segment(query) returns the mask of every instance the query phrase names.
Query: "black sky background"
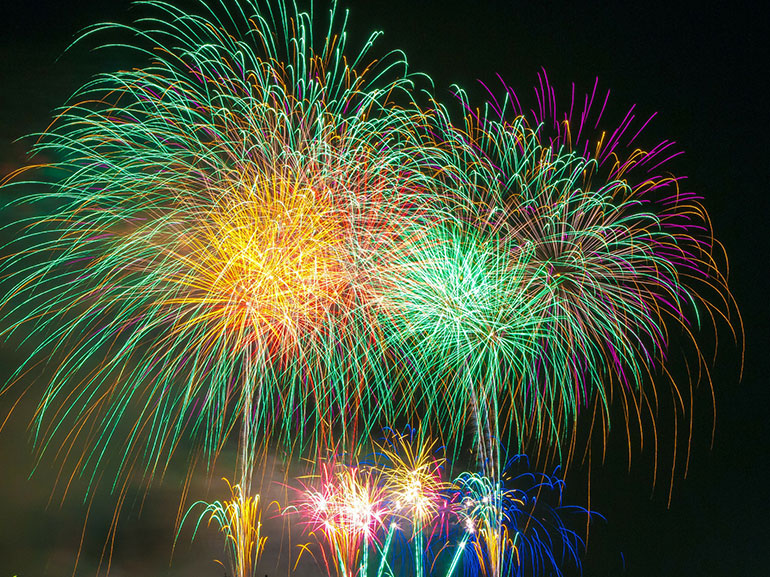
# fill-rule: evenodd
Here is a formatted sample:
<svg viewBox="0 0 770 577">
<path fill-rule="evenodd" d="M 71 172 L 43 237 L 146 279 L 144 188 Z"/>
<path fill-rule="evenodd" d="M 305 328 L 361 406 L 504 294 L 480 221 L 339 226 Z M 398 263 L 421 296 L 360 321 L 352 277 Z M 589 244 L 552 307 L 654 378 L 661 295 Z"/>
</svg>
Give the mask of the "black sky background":
<svg viewBox="0 0 770 577">
<path fill-rule="evenodd" d="M 660 112 L 647 131 L 651 139 L 675 139 L 687 153 L 676 162 L 677 171 L 689 175 L 687 188 L 703 195 L 717 238 L 725 245 L 730 262 L 730 284 L 745 321 L 746 359 L 742 382 L 738 382 L 739 349 L 721 329 L 720 352 L 713 372 L 717 414 L 715 440 L 711 449 L 711 400 L 705 386 L 695 397 L 696 428 L 688 477 L 677 476 L 669 508 L 666 474 L 652 490 L 649 449 L 635 450 L 630 471 L 622 442 L 612 442 L 605 466 L 593 466 L 591 506 L 607 518 L 593 527 L 583 573 L 588 576 L 729 576 L 770 574 L 767 551 L 770 547 L 770 501 L 767 488 L 770 410 L 768 313 L 770 160 L 768 145 L 768 15 L 750 3 L 728 2 L 702 3 L 551 3 L 487 1 L 463 2 L 389 2 L 349 1 L 354 37 L 383 29 L 380 47 L 404 49 L 412 67 L 433 77 L 439 97 L 447 96 L 453 82 L 481 97 L 476 78 L 494 86 L 497 72 L 522 95 L 529 96 L 542 66 L 559 92 L 566 95 L 573 80 L 582 91 L 590 90 L 597 75 L 601 86 L 612 90 L 609 124 L 635 102 L 641 115 Z M 74 35 L 85 25 L 104 20 L 130 21 L 129 1 L 63 0 L 16 2 L 0 0 L 0 175 L 19 165 L 30 142 L 12 143 L 13 139 L 45 128 L 54 109 L 95 72 L 123 67 L 126 62 L 79 47 L 57 60 Z M 68 515 L 83 515 L 79 507 L 39 509 L 51 482 L 44 471 L 28 480 L 31 447 L 21 422 L 0 435 L 0 577 L 70 574 L 73 563 L 60 543 L 73 541 L 59 526 Z M 154 528 L 161 543 L 152 545 L 157 564 L 136 569 L 134 575 L 171 575 L 163 551 L 173 537 Z M 585 470 L 573 469 L 567 480 L 575 500 L 584 499 Z M 3 377 L 12 367 L 16 355 L 7 345 L 0 348 Z M 17 531 L 21 510 L 35 528 Z M 215 566 L 207 566 L 199 575 L 220 575 Z M 7 410 L 9 401 L 0 397 L 0 414 Z M 50 560 L 51 550 L 64 550 L 60 558 Z"/>
</svg>

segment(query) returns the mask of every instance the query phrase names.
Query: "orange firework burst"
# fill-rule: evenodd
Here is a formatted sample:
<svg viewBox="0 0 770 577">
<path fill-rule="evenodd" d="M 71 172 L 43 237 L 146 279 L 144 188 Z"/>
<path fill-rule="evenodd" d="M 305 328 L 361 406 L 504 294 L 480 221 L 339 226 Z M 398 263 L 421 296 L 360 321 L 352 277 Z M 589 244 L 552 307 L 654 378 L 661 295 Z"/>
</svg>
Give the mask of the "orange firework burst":
<svg viewBox="0 0 770 577">
<path fill-rule="evenodd" d="M 415 439 L 415 430 L 410 433 L 392 433 L 385 444 L 379 447 L 384 456 L 389 460 L 390 466 L 384 470 L 387 488 L 397 510 L 402 516 L 412 519 L 414 532 L 421 531 L 422 527 L 433 521 L 440 509 L 448 485 L 442 478 L 442 472 L 445 462 L 444 456 L 437 456 L 437 442 Z"/>
<path fill-rule="evenodd" d="M 329 191 L 308 180 L 274 176 L 267 180 L 256 177 L 252 185 L 239 184 L 207 211 L 200 223 L 201 230 L 184 242 L 183 249 L 172 256 L 190 265 L 176 270 L 170 281 L 184 288 L 185 295 L 166 304 L 198 308 L 198 314 L 175 327 L 181 333 L 193 323 L 206 326 L 206 331 L 199 334 L 199 345 L 215 341 L 215 335 L 228 334 L 234 351 L 252 346 L 270 359 L 293 358 L 304 336 L 318 330 L 328 322 L 332 313 L 341 309 L 341 302 L 351 285 L 345 269 L 347 228 L 344 215 L 337 209 Z"/>
<path fill-rule="evenodd" d="M 33 327 L 46 338 L 38 352 L 50 347 L 63 353 L 35 416 L 42 452 L 48 451 L 56 433 L 68 431 L 63 452 L 77 475 L 89 476 L 92 488 L 108 461 L 118 462 L 116 476 L 124 480 L 136 466 L 147 479 L 160 474 L 184 439 L 193 441 L 211 465 L 234 430 L 241 430 L 244 487 L 259 448 L 277 441 L 292 453 L 324 447 L 332 433 L 354 440 L 399 409 L 384 343 L 373 320 L 369 277 L 403 221 L 423 209 L 433 177 L 423 171 L 425 156 L 415 136 L 426 118 L 410 101 L 411 77 L 401 56 L 369 57 L 370 42 L 356 53 L 346 49 L 345 23 L 331 11 L 327 33 L 315 39 L 312 14 L 282 2 L 239 7 L 226 22 L 180 11 L 167 3 L 149 1 L 159 29 L 134 28 L 142 50 L 155 57 L 149 66 L 102 77 L 84 87 L 35 148 L 40 155 L 56 150 L 51 191 L 36 197 L 58 202 L 56 211 L 35 225 L 57 240 L 0 261 L 0 273 L 11 276 L 3 310 L 28 311 L 0 331 L 4 337 Z M 20 365 L 18 375 L 37 363 L 37 352 Z M 36 240 L 32 229 L 22 238 Z"/>
</svg>

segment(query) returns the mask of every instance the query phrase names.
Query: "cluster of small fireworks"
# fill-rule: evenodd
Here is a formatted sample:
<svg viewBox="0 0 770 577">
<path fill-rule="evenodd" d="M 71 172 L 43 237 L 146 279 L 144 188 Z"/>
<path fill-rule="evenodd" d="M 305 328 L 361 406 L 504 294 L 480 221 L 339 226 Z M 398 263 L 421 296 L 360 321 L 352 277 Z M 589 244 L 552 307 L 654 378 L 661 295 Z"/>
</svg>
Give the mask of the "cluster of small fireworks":
<svg viewBox="0 0 770 577">
<path fill-rule="evenodd" d="M 310 542 L 302 546 L 300 556 L 309 552 L 330 576 L 349 577 L 403 575 L 451 577 L 462 573 L 484 575 L 520 575 L 559 574 L 567 562 L 579 568 L 583 541 L 567 524 L 566 515 L 592 515 L 584 509 L 562 506 L 562 481 L 559 477 L 532 473 L 526 456 L 517 456 L 506 463 L 501 480 L 495 480 L 481 473 L 461 473 L 451 481 L 447 479 L 447 464 L 442 447 L 418 435 L 414 429 L 402 434 L 389 431 L 383 444 L 375 444 L 374 452 L 364 459 L 346 460 L 338 455 L 321 463 L 318 472 L 301 480 L 283 513 L 291 518 L 297 517 Z"/>
<path fill-rule="evenodd" d="M 34 179 L 12 174 L 5 186 L 45 186 L 44 191 L 22 197 L 49 211 L 24 223 L 13 252 L 0 261 L 8 320 L 0 337 L 40 335 L 42 340 L 17 369 L 17 378 L 34 368 L 42 356 L 58 360 L 32 423 L 41 458 L 53 451 L 94 489 L 107 470 L 116 485 L 137 473 L 148 482 L 162 473 L 182 443 L 195 443 L 210 468 L 235 430 L 240 432 L 240 478 L 230 501 L 212 503 L 203 514 L 227 535 L 234 574 L 250 576 L 263 545 L 257 498 L 247 494 L 259 455 L 278 445 L 291 457 L 314 457 L 318 465 L 299 505 L 328 570 L 345 576 L 393 573 L 387 552 L 411 543 L 410 571 L 420 577 L 441 570 L 518 576 L 527 559 L 540 559 L 527 570 L 559 572 L 559 559 L 543 546 L 550 528 L 562 537 L 563 550 L 576 561 L 579 541 L 552 511 L 544 517 L 528 512 L 525 532 L 520 517 L 539 500 L 522 488 L 506 489 L 504 447 L 565 464 L 573 457 L 581 414 L 591 414 L 591 433 L 608 434 L 611 403 L 622 403 L 627 429 L 658 405 L 657 378 L 670 379 L 664 365 L 674 330 L 696 345 L 695 376 L 708 371 L 694 337 L 703 318 L 728 315 L 734 310 L 707 217 L 696 195 L 685 192 L 667 164 L 678 153 L 667 140 L 643 152 L 635 143 L 650 119 L 637 119 L 632 108 L 614 132 L 597 131 L 606 106 L 596 88 L 581 102 L 573 90 L 568 114 L 559 114 L 554 91 L 544 74 L 537 92 L 539 108 L 525 113 L 509 86 L 478 109 L 458 90 L 459 113 L 431 97 L 423 104 L 401 52 L 378 59 L 370 54 L 374 35 L 357 54 L 346 47 L 346 22 L 331 5 L 328 28 L 319 36 L 314 15 L 285 2 L 223 0 L 198 17 L 159 0 L 140 3 L 159 16 L 130 27 L 102 25 L 86 33 L 134 33 L 136 50 L 153 56 L 149 66 L 97 77 L 82 88 L 32 150 L 58 159 Z M 456 455 L 470 429 L 480 471 L 446 482 L 434 447 L 391 435 L 373 463 L 322 462 L 333 446 L 355 455 L 381 427 L 418 422 Z M 693 385 L 672 384 L 678 405 Z M 541 476 L 536 487 L 561 487 L 552 477 Z"/>
</svg>

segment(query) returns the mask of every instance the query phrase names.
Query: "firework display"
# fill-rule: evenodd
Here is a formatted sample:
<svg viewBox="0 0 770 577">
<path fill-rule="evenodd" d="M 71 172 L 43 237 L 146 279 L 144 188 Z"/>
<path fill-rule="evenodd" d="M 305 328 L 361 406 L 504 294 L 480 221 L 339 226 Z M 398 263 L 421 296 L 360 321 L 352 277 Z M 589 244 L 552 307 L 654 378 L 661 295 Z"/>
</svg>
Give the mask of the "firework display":
<svg viewBox="0 0 770 577">
<path fill-rule="evenodd" d="M 22 376 L 35 371 L 47 379 L 32 423 L 39 459 L 54 458 L 86 481 L 89 495 L 105 480 L 113 489 L 137 477 L 145 484 L 163 476 L 176 452 L 189 451 L 189 480 L 202 460 L 208 474 L 228 445 L 237 444 L 237 478 L 228 500 L 195 503 L 203 509 L 193 530 L 214 523 L 226 538 L 229 568 L 236 577 L 256 576 L 265 541 L 259 495 L 250 492 L 256 469 L 269 451 L 313 463 L 282 513 L 300 521 L 306 543 L 301 546 L 327 573 L 341 577 L 561 575 L 565 565 L 579 568 L 584 542 L 566 518 L 593 512 L 562 506 L 563 476 L 540 473 L 571 463 L 579 428 L 587 426 L 607 440 L 613 403 L 621 404 L 627 430 L 647 412 L 654 419 L 663 381 L 681 401 L 708 367 L 697 345 L 696 330 L 707 318 L 728 317 L 734 309 L 706 212 L 668 165 L 678 152 L 668 140 L 642 151 L 637 144 L 650 119 L 639 122 L 632 108 L 612 133 L 599 128 L 607 101 L 594 89 L 582 99 L 573 89 L 568 112 L 559 112 L 555 90 L 542 73 L 534 111 L 506 84 L 479 108 L 461 89 L 449 104 L 422 93 L 401 52 L 375 55 L 373 34 L 359 51 L 348 47 L 345 16 L 332 4 L 324 18 L 283 1 L 221 0 L 193 15 L 159 0 L 138 3 L 156 16 L 128 26 L 113 24 L 91 27 L 82 36 L 129 35 L 145 66 L 98 76 L 81 88 L 35 145 L 32 153 L 56 160 L 10 174 L 3 187 L 35 187 L 16 201 L 36 204 L 41 214 L 27 219 L 1 259 L 4 322 L 0 336 L 35 343 L 2 393 L 13 392 Z M 696 361 L 685 389 L 665 369 L 673 334 L 694 346 Z"/>
</svg>

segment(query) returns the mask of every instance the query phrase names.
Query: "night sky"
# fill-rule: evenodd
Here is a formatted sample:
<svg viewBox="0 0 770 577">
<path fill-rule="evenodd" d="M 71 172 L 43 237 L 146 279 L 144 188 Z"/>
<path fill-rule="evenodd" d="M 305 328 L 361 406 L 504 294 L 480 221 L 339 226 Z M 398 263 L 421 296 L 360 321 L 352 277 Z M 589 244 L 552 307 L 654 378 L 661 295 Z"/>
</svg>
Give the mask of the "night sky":
<svg viewBox="0 0 770 577">
<path fill-rule="evenodd" d="M 661 419 L 661 474 L 653 489 L 651 447 L 634 447 L 630 469 L 622 435 L 612 435 L 605 464 L 592 463 L 591 507 L 607 518 L 592 525 L 584 567 L 585 576 L 732 576 L 769 574 L 770 508 L 766 487 L 770 441 L 770 382 L 767 285 L 770 251 L 767 220 L 770 211 L 767 82 L 769 20 L 764 13 L 735 1 L 696 5 L 671 2 L 612 3 L 611 7 L 576 2 L 559 5 L 510 1 L 439 2 L 394 0 L 343 2 L 351 8 L 352 45 L 374 30 L 384 30 L 380 49 L 403 48 L 412 67 L 433 77 L 439 97 L 448 97 L 453 82 L 482 97 L 477 78 L 495 88 L 497 72 L 529 101 L 542 66 L 559 93 L 566 97 L 574 80 L 579 91 L 590 91 L 595 78 L 612 93 L 604 125 L 611 130 L 633 103 L 641 116 L 660 113 L 646 131 L 650 140 L 675 139 L 687 153 L 672 165 L 677 172 L 690 176 L 685 187 L 702 195 L 717 238 L 724 244 L 730 262 L 730 285 L 745 321 L 746 356 L 743 377 L 739 382 L 740 350 L 723 324 L 719 327 L 719 350 L 713 373 L 717 415 L 714 443 L 711 447 L 712 402 L 707 385 L 695 394 L 695 425 L 688 476 L 678 469 L 668 507 L 670 424 Z M 16 2 L 0 0 L 0 177 L 22 164 L 30 141 L 12 142 L 17 138 L 46 128 L 53 110 L 94 73 L 137 64 L 117 54 L 88 52 L 92 42 L 62 54 L 74 35 L 85 25 L 105 20 L 128 22 L 133 18 L 127 0 L 61 0 Z M 57 470 L 44 464 L 30 479 L 33 449 L 26 426 L 34 404 L 23 401 L 0 436 L 0 577 L 47 577 L 71 575 L 86 509 L 75 497 L 46 506 Z M 177 477 L 173 471 L 165 484 L 151 492 L 140 517 L 138 500 L 132 505 L 116 542 L 113 575 L 187 575 L 219 577 L 223 571 L 210 560 L 218 554 L 216 539 L 203 540 L 204 547 L 179 546 L 172 567 L 168 568 L 178 496 Z M 109 527 L 109 497 L 95 501 L 91 530 L 86 534 L 79 575 L 92 575 L 105 541 L 100 529 Z M 568 496 L 574 504 L 585 504 L 587 467 L 575 466 L 567 475 Z M 5 379 L 23 354 L 10 342 L 0 345 L 0 378 Z M 13 394 L 0 397 L 0 422 L 13 403 Z M 699 338 L 710 353 L 713 334 L 707 326 Z"/>
</svg>

